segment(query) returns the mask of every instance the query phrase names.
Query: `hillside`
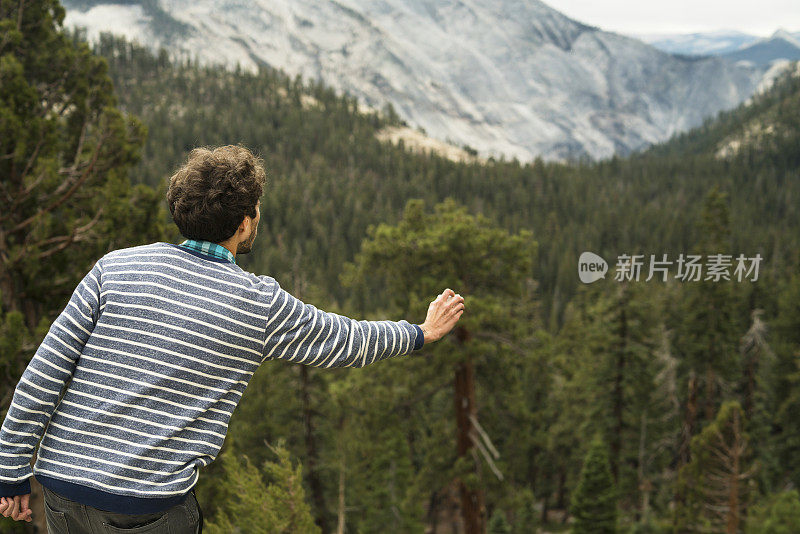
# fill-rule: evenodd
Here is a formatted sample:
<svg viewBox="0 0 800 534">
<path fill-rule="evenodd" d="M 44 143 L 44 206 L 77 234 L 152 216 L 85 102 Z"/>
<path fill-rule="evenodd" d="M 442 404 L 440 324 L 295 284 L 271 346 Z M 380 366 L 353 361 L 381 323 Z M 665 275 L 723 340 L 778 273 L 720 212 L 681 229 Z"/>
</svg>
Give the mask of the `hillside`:
<svg viewBox="0 0 800 534">
<path fill-rule="evenodd" d="M 438 2 L 431 0 L 391 0 L 386 2 L 307 0 L 224 2 L 217 0 L 160 0 L 113 2 L 98 0 L 67 0 L 67 26 L 85 26 L 92 40 L 103 30 L 140 41 L 154 51 L 163 46 L 172 57 L 197 59 L 203 64 L 239 65 L 247 71 L 266 65 L 353 95 L 363 104 L 379 110 L 390 102 L 402 119 L 436 139 L 475 148 L 482 155 L 532 161 L 537 155 L 547 160 L 598 158 L 627 154 L 700 124 L 704 118 L 743 102 L 763 80 L 765 68 L 740 65 L 714 57 L 692 58 L 667 54 L 637 40 L 578 23 L 539 1 L 493 0 Z"/>
<path fill-rule="evenodd" d="M 771 36 L 762 38 L 736 31 L 722 31 L 686 34 L 644 34 L 637 37 L 659 49 L 669 53 L 693 56 L 719 56 L 733 62 L 745 61 L 765 68 L 777 61 L 795 61 L 800 59 L 800 32 L 792 33 L 782 30 L 775 31 Z"/>
<path fill-rule="evenodd" d="M 289 293 L 319 309 L 361 319 L 420 321 L 432 297 L 445 286 L 464 294 L 468 308 L 454 332 L 414 352 L 361 369 L 305 366 L 273 350 L 253 374 L 227 428 L 219 428 L 225 444 L 213 463 L 202 468 L 196 488 L 208 534 L 298 532 L 354 532 L 454 534 L 465 531 L 527 534 L 602 524 L 623 533 L 756 531 L 763 525 L 794 533 L 800 508 L 800 483 L 800 344 L 800 77 L 794 71 L 748 103 L 648 151 L 593 163 L 520 162 L 434 144 L 387 106 L 380 113 L 329 87 L 268 68 L 234 70 L 181 60 L 106 35 L 93 55 L 79 35 L 58 34 L 62 12 L 57 0 L 2 4 L 0 27 L 13 28 L 1 58 L 9 84 L 0 84 L 0 118 L 10 133 L 1 158 L 11 180 L 0 180 L 6 210 L 0 216 L 0 240 L 5 236 L 0 352 L 6 409 L 15 384 L 82 274 L 105 252 L 134 244 L 180 240 L 164 209 L 165 181 L 194 146 L 242 143 L 264 156 L 268 175 L 254 250 L 235 259 L 247 271 L 274 277 Z M 703 254 L 705 267 L 726 255 L 762 256 L 757 278 L 684 280 L 677 277 L 617 281 L 613 275 L 586 285 L 579 281 L 577 261 L 584 251 L 600 255 L 612 268 L 621 255 Z M 130 344 L 129 330 L 167 340 L 194 331 L 190 306 L 154 331 L 137 311 L 119 335 L 121 370 L 140 362 L 156 341 Z M 108 457 L 93 454 L 97 436 L 160 447 L 176 436 L 145 438 L 146 431 L 101 424 L 87 434 L 75 428 L 75 469 Z M 236 366 L 227 349 L 245 342 L 241 332 L 218 345 L 178 343 L 170 354 L 214 365 Z M 65 377 L 81 374 L 80 360 L 105 341 L 90 332 L 118 310 L 100 306 L 75 333 L 78 368 L 59 366 Z M 148 383 L 140 381 L 98 394 L 97 410 L 113 418 L 121 393 L 135 399 L 174 380 L 159 370 Z M 352 322 L 332 344 L 362 358 L 370 345 L 370 324 Z M 45 527 L 1 518 L 0 532 L 42 532 Z M 42 430 L 58 407 L 52 390 L 49 403 L 39 403 Z M 293 344 L 309 323 L 299 321 L 278 342 Z M 266 327 L 278 320 L 286 307 L 266 307 Z M 35 515 L 41 524 L 46 516 L 34 485 Z M 154 12 L 163 2 L 127 2 Z M 114 290 L 99 276 L 100 296 Z M 178 292 L 199 295 L 195 282 Z M 257 325 L 247 337 L 257 350 Z M 53 387 L 73 386 L 53 375 Z M 171 401 L 158 413 L 175 415 Z"/>
<path fill-rule="evenodd" d="M 721 56 L 733 62 L 747 62 L 751 64 L 763 67 L 767 67 L 771 63 L 777 60 L 782 60 L 795 61 L 800 60 L 800 41 L 788 32 L 784 31 L 778 31 L 770 37 L 760 40 L 750 45 L 734 51 L 727 52 Z"/>
<path fill-rule="evenodd" d="M 758 94 L 732 111 L 720 113 L 715 119 L 706 121 L 701 127 L 677 136 L 668 142 L 653 148 L 648 152 L 656 155 L 675 154 L 712 154 L 722 160 L 744 155 L 764 166 L 778 166 L 787 170 L 796 169 L 800 164 L 797 148 L 800 144 L 800 129 L 797 122 L 800 117 L 800 62 L 795 62 L 779 79 L 775 87 Z"/>
<path fill-rule="evenodd" d="M 257 74 L 199 67 L 194 64 L 172 65 L 166 55 L 156 56 L 141 48 L 106 39 L 98 50 L 110 59 L 111 73 L 124 107 L 141 118 L 150 132 L 136 179 L 159 186 L 193 145 L 241 142 L 265 154 L 270 176 L 262 218 L 264 242 L 256 257 L 246 260 L 254 269 L 286 276 L 301 265 L 307 281 L 338 302 L 345 302 L 350 294 L 339 285 L 342 263 L 354 257 L 369 225 L 396 220 L 408 198 L 423 198 L 430 204 L 451 196 L 475 212 L 483 212 L 511 230 L 529 228 L 542 237 L 537 262 L 537 277 L 545 311 L 557 318 L 579 285 L 575 271 L 578 255 L 587 249 L 607 257 L 637 250 L 653 254 L 691 250 L 699 235 L 696 226 L 702 197 L 716 184 L 729 193 L 733 216 L 732 249 L 767 255 L 769 268 L 781 270 L 796 266 L 800 224 L 796 202 L 799 187 L 796 145 L 776 146 L 777 152 L 739 152 L 723 160 L 715 156 L 726 140 L 760 117 L 777 114 L 787 129 L 787 141 L 797 135 L 797 82 L 790 77 L 749 106 L 744 106 L 648 152 L 627 159 L 615 158 L 598 164 L 564 165 L 539 161 L 526 165 L 500 160 L 458 163 L 432 153 L 417 156 L 401 146 L 379 142 L 378 137 L 385 128 L 400 125 L 396 116 L 361 112 L 357 102 L 320 85 L 306 85 L 265 67 Z"/>
</svg>

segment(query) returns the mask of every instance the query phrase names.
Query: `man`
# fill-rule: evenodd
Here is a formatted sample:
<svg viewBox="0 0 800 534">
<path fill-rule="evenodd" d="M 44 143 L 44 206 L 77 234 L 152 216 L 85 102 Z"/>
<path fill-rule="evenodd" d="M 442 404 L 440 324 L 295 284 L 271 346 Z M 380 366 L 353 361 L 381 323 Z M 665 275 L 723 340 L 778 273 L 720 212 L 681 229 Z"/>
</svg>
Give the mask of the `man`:
<svg viewBox="0 0 800 534">
<path fill-rule="evenodd" d="M 254 371 L 264 362 L 277 359 L 321 367 L 363 366 L 408 353 L 449 333 L 464 311 L 464 299 L 448 289 L 431 302 L 424 324 L 417 326 L 404 321 L 358 321 L 322 311 L 291 296 L 271 276 L 257 276 L 236 266 L 236 255 L 249 253 L 257 234 L 265 174 L 262 162 L 241 146 L 193 150 L 184 166 L 171 177 L 167 198 L 173 219 L 186 240 L 179 245 L 159 243 L 112 251 L 101 258 L 76 288 L 66 308 L 57 318 L 19 381 L 0 436 L 0 513 L 13 519 L 31 521 L 29 477 L 34 473 L 44 489 L 48 532 L 77 534 L 103 532 L 193 533 L 202 530 L 202 515 L 193 493 L 200 467 L 213 462 L 223 443 L 229 419 Z M 37 460 L 32 470 L 29 462 L 40 438 Z"/>
</svg>

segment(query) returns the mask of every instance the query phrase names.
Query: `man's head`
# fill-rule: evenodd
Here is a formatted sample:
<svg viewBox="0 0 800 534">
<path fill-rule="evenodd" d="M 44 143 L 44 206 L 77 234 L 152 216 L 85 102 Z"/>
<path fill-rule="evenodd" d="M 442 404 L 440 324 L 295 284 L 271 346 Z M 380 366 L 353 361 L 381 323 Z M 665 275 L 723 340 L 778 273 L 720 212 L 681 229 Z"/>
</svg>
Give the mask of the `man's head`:
<svg viewBox="0 0 800 534">
<path fill-rule="evenodd" d="M 246 231 L 247 239 L 238 244 L 237 252 L 249 252 L 256 235 L 258 222 L 260 218 L 259 202 L 266 179 L 262 160 L 243 147 L 230 145 L 214 148 L 198 148 L 191 152 L 186 163 L 171 177 L 167 194 L 168 205 L 174 221 L 183 236 L 189 239 L 204 240 L 219 243 L 227 240 L 241 231 Z"/>
</svg>

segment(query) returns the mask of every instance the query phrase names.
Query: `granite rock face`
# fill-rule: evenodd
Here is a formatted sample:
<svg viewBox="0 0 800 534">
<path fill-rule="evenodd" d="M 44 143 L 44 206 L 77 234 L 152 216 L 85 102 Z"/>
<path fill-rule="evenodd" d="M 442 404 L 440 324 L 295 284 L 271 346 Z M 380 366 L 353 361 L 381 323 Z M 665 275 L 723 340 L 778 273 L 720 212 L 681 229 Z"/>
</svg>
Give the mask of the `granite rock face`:
<svg viewBox="0 0 800 534">
<path fill-rule="evenodd" d="M 482 156 L 530 159 L 606 158 L 614 154 L 623 155 L 702 123 L 703 119 L 745 101 L 763 80 L 765 69 L 751 64 L 737 64 L 717 57 L 691 58 L 671 55 L 635 39 L 608 32 L 576 22 L 537 0 L 129 0 L 113 3 L 94 0 L 66 0 L 68 26 L 86 26 L 90 40 L 104 30 L 121 34 L 154 48 L 165 47 L 174 55 L 252 69 L 264 64 L 313 79 L 356 96 L 369 107 L 381 108 L 388 102 L 411 126 L 423 128 L 429 136 L 477 149 Z"/>
</svg>

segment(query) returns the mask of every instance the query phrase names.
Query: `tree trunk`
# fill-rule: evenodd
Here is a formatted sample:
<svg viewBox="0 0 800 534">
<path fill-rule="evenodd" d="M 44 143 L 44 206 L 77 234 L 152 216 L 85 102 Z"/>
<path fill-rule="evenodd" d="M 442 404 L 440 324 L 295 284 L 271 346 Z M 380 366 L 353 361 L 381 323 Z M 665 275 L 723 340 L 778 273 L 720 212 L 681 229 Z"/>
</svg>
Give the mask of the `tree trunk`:
<svg viewBox="0 0 800 534">
<path fill-rule="evenodd" d="M 690 443 L 695 431 L 697 415 L 697 403 L 698 389 L 696 376 L 694 372 L 690 372 L 688 384 L 688 395 L 682 431 L 679 459 L 680 467 L 687 464 L 690 460 Z"/>
<path fill-rule="evenodd" d="M 653 485 L 646 476 L 646 447 L 647 425 L 647 417 L 644 412 L 641 416 L 639 449 L 638 458 L 638 468 L 639 490 L 641 493 L 641 500 L 639 514 L 639 520 L 646 522 L 649 518 L 649 511 L 650 495 L 653 489 Z"/>
<path fill-rule="evenodd" d="M 728 500 L 728 515 L 726 523 L 726 534 L 736 534 L 739 532 L 740 520 L 740 492 L 741 462 L 741 456 L 744 451 L 744 447 L 742 444 L 741 421 L 739 417 L 739 412 L 734 411 L 733 415 L 734 419 L 732 425 L 734 440 L 732 445 L 729 449 L 731 453 L 732 466 L 730 470 Z"/>
<path fill-rule="evenodd" d="M 412 425 L 407 425 L 406 438 L 409 449 L 409 460 L 415 471 L 419 471 L 422 467 L 418 458 L 416 447 L 416 441 Z M 405 421 L 413 421 L 413 416 L 411 406 L 409 404 L 402 406 L 401 410 Z"/>
<path fill-rule="evenodd" d="M 615 483 L 618 483 L 619 475 L 619 466 L 621 459 L 622 438 L 624 422 L 623 419 L 624 397 L 623 384 L 624 370 L 626 362 L 625 353 L 627 342 L 627 323 L 625 309 L 625 302 L 624 299 L 621 303 L 619 335 L 614 383 L 614 397 L 613 401 L 614 423 L 614 430 L 611 436 L 611 470 Z"/>
<path fill-rule="evenodd" d="M 328 534 L 330 530 L 325 514 L 326 507 L 323 489 L 317 468 L 318 460 L 318 453 L 315 439 L 310 396 L 310 387 L 308 366 L 300 365 L 301 381 L 301 391 L 306 453 L 306 472 L 315 512 L 315 522 L 320 528 L 323 534 Z"/>
<path fill-rule="evenodd" d="M 546 525 L 548 521 L 549 503 L 549 496 L 546 492 L 543 497 L 543 500 L 541 516 L 541 521 L 542 525 Z"/>
<path fill-rule="evenodd" d="M 0 306 L 1 311 L 6 313 L 18 310 L 17 293 L 15 285 L 15 281 L 9 269 L 8 256 L 8 248 L 5 242 L 4 233 L 0 229 L 0 299 L 1 297 Z"/>
<path fill-rule="evenodd" d="M 746 417 L 750 420 L 752 419 L 755 405 L 756 375 L 756 361 L 754 356 L 748 360 L 744 371 L 745 379 L 745 389 L 743 403 L 743 407 Z"/>
<path fill-rule="evenodd" d="M 678 464 L 675 471 L 677 472 L 691 460 L 691 451 L 690 446 L 691 440 L 694 434 L 698 409 L 697 402 L 698 389 L 696 376 L 694 372 L 690 370 L 688 384 L 688 395 L 684 417 L 682 424 L 678 456 Z M 678 484 L 674 495 L 674 499 L 676 506 L 684 506 L 686 503 L 686 496 L 683 486 Z"/>
<path fill-rule="evenodd" d="M 339 474 L 338 495 L 338 505 L 337 514 L 338 518 L 336 534 L 345 534 L 346 516 L 346 507 L 345 488 L 346 478 L 345 449 L 343 444 L 340 440 L 339 452 L 340 456 Z M 341 440 L 343 435 L 345 420 L 344 416 L 340 416 L 337 429 Z"/>
<path fill-rule="evenodd" d="M 566 469 L 563 465 L 559 466 L 556 496 L 556 508 L 560 510 L 567 510 L 566 499 Z M 569 513 L 564 513 L 564 522 L 566 522 Z"/>
<path fill-rule="evenodd" d="M 713 420 L 715 416 L 716 392 L 716 376 L 712 365 L 708 362 L 706 370 L 706 382 L 705 417 L 707 423 Z"/>
<path fill-rule="evenodd" d="M 339 477 L 338 500 L 338 511 L 337 534 L 344 534 L 345 532 L 346 505 L 345 496 L 345 469 L 344 458 L 342 457 L 340 468 Z"/>
<path fill-rule="evenodd" d="M 456 365 L 455 376 L 455 403 L 457 426 L 457 450 L 459 458 L 471 455 L 474 446 L 470 436 L 474 433 L 470 417 L 477 417 L 477 409 L 475 397 L 474 369 L 471 357 L 467 356 L 466 360 Z M 485 509 L 482 491 L 478 488 L 468 488 L 460 479 L 458 482 L 465 534 L 484 534 Z M 460 328 L 456 332 L 458 340 L 462 343 L 468 339 L 468 333 Z"/>
<path fill-rule="evenodd" d="M 306 453 L 306 464 L 305 469 L 313 504 L 315 522 L 320 528 L 323 534 L 329 534 L 330 528 L 326 516 L 326 506 L 323 488 L 317 467 L 319 458 L 315 438 L 315 429 L 313 423 L 313 412 L 311 404 L 311 390 L 308 366 L 300 365 L 300 376 L 302 407 Z M 293 259 L 293 267 L 292 271 L 295 296 L 301 299 L 304 295 L 306 283 L 300 267 L 301 263 L 299 252 Z"/>
</svg>

